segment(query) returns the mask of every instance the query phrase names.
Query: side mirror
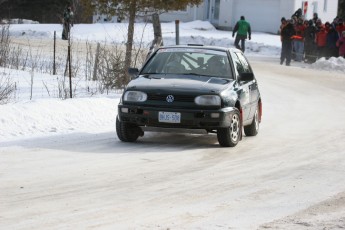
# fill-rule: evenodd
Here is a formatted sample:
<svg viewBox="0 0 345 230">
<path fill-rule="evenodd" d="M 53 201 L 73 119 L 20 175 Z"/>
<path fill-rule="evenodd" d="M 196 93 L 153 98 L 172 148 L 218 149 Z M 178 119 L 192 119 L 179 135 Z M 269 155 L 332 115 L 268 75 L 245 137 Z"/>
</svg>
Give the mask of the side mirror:
<svg viewBox="0 0 345 230">
<path fill-rule="evenodd" d="M 254 79 L 254 74 L 252 73 L 241 73 L 238 80 L 241 81 L 250 82 L 248 81 L 253 81 Z"/>
<path fill-rule="evenodd" d="M 128 73 L 131 77 L 131 79 L 132 79 L 136 78 L 139 72 L 139 69 L 137 68 L 128 68 Z"/>
</svg>

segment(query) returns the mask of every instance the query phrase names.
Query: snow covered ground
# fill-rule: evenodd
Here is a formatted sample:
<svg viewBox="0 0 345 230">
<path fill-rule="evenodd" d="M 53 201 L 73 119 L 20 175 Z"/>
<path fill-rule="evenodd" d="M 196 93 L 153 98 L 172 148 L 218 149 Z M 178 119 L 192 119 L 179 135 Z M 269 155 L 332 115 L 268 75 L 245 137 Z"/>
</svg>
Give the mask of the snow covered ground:
<svg viewBox="0 0 345 230">
<path fill-rule="evenodd" d="M 280 41 L 277 35 L 253 33 L 251 41 L 247 41 L 246 53 L 256 72 L 264 103 L 264 117 L 259 135 L 254 138 L 244 138 L 236 148 L 218 148 L 215 137 L 186 135 L 148 134 L 137 144 L 122 143 L 117 139 L 114 126 L 120 94 L 116 92 L 90 97 L 85 91 L 90 82 L 78 82 L 79 87 L 75 98 L 63 100 L 57 99 L 59 76 L 0 68 L 0 76 L 11 77 L 16 83 L 15 100 L 0 106 L 0 186 L 0 229 L 258 229 L 345 229 L 345 187 L 344 172 L 345 136 L 343 115 L 345 111 L 345 60 L 341 58 L 321 59 L 311 65 L 293 62 L 291 67 L 279 66 Z M 234 46 L 230 31 L 218 31 L 207 22 L 196 21 L 189 23 L 180 23 L 180 44 L 197 43 L 224 46 Z M 114 41 L 121 44 L 126 36 L 127 23 L 75 25 L 72 30 L 72 39 L 76 41 Z M 55 31 L 61 35 L 62 25 L 20 24 L 10 26 L 11 37 L 40 40 L 52 39 Z M 151 24 L 137 23 L 135 27 L 135 41 L 149 44 L 152 39 L 152 28 Z M 175 23 L 162 23 L 163 38 L 166 45 L 174 44 Z M 31 94 L 31 75 L 35 75 Z"/>
<path fill-rule="evenodd" d="M 7 140 L 10 138 L 23 137 L 35 135 L 49 134 L 59 132 L 67 132 L 71 129 L 61 114 L 58 119 L 51 119 L 58 109 L 59 113 L 69 112 L 69 119 L 77 121 L 87 121 L 93 119 L 100 119 L 96 122 L 100 123 L 105 117 L 99 116 L 86 117 L 86 114 L 77 112 L 84 110 L 85 105 L 93 104 L 93 110 L 102 111 L 105 107 L 112 110 L 116 115 L 116 106 L 108 106 L 111 104 L 116 105 L 119 98 L 118 94 L 113 92 L 105 96 L 100 95 L 89 98 L 85 98 L 90 94 L 84 93 L 95 83 L 88 81 L 84 81 L 79 79 L 72 85 L 78 85 L 78 91 L 74 92 L 76 97 L 73 101 L 63 101 L 57 100 L 59 93 L 59 85 L 64 77 L 53 75 L 36 73 L 0 68 L 0 75 L 8 77 L 15 81 L 17 89 L 15 96 L 15 103 L 1 106 L 3 111 L 0 116 L 5 115 L 0 119 L 2 126 L 0 133 L 0 139 Z M 180 44 L 188 44 L 192 43 L 232 47 L 234 42 L 231 31 L 220 31 L 215 29 L 209 22 L 199 21 L 180 24 Z M 72 30 L 72 39 L 78 41 L 98 41 L 105 42 L 114 41 L 119 44 L 123 43 L 126 36 L 127 23 L 116 23 L 114 24 L 87 24 L 75 25 Z M 246 54 L 249 58 L 258 57 L 267 58 L 265 57 L 276 58 L 276 62 L 279 62 L 280 46 L 279 36 L 275 35 L 260 33 L 253 33 L 252 40 L 246 42 Z M 13 24 L 10 28 L 10 33 L 13 38 L 25 38 L 25 40 L 33 39 L 36 41 L 53 39 L 55 30 L 58 36 L 62 33 L 62 26 L 57 24 Z M 345 59 L 341 58 L 332 58 L 329 60 L 321 59 L 312 65 L 301 63 L 294 63 L 294 65 L 304 68 L 308 68 L 326 71 L 333 71 L 345 73 Z M 151 24 L 137 23 L 135 26 L 135 42 L 142 42 L 148 46 L 152 40 L 153 32 Z M 162 23 L 163 38 L 166 45 L 171 45 L 175 44 L 175 25 L 172 21 L 171 23 Z M 110 104 L 101 107 L 101 103 L 93 103 L 91 101 L 103 100 Z M 33 85 L 33 91 L 31 95 L 31 80 L 32 76 L 34 80 Z M 27 126 L 27 119 L 33 124 L 40 124 Z M 18 116 L 18 111 L 25 111 L 22 116 Z M 70 108 L 75 108 L 75 114 L 71 114 L 73 110 Z"/>
</svg>

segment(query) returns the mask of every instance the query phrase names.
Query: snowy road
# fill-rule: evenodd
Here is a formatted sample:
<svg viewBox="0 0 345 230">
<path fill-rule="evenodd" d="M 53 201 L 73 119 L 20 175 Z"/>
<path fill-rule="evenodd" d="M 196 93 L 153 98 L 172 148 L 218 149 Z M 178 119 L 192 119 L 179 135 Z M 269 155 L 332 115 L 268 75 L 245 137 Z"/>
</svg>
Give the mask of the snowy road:
<svg viewBox="0 0 345 230">
<path fill-rule="evenodd" d="M 345 227 L 345 78 L 339 74 L 312 70 L 306 68 L 280 66 L 277 60 L 252 58 L 252 64 L 258 80 L 263 102 L 263 119 L 258 137 L 246 137 L 234 148 L 220 148 L 216 136 L 199 135 L 147 134 L 136 143 L 122 143 L 117 139 L 112 119 L 109 123 L 113 125 L 96 133 L 87 133 L 76 129 L 68 134 L 0 142 L 0 229 L 192 229 L 340 229 Z"/>
</svg>

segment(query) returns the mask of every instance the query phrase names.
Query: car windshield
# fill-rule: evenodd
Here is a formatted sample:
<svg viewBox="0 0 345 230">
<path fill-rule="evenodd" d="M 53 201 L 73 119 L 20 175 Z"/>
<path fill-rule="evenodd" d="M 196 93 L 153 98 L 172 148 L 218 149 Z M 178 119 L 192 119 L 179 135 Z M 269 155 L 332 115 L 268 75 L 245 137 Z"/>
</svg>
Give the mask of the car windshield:
<svg viewBox="0 0 345 230">
<path fill-rule="evenodd" d="M 141 72 L 141 74 L 176 74 L 197 75 L 215 77 L 233 79 L 231 68 L 227 54 L 225 51 L 209 50 L 205 49 L 187 48 L 163 48 L 158 50 L 145 66 Z"/>
</svg>

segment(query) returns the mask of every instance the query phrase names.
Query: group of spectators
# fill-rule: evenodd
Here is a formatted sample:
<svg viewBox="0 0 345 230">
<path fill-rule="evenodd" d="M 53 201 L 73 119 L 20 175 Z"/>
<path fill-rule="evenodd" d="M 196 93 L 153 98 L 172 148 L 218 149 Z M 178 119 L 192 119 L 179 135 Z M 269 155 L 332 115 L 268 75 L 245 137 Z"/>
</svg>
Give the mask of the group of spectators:
<svg viewBox="0 0 345 230">
<path fill-rule="evenodd" d="M 318 59 L 324 57 L 327 59 L 331 57 L 338 57 L 340 56 L 345 58 L 345 21 L 337 16 L 332 22 L 325 22 L 324 24 L 315 12 L 312 19 L 308 20 L 303 19 L 300 9 L 292 15 L 291 19 L 287 20 L 284 16 L 281 20 L 280 32 L 282 45 L 280 64 L 286 63 L 286 65 L 290 65 L 292 59 L 298 62 L 314 63 Z"/>
</svg>

